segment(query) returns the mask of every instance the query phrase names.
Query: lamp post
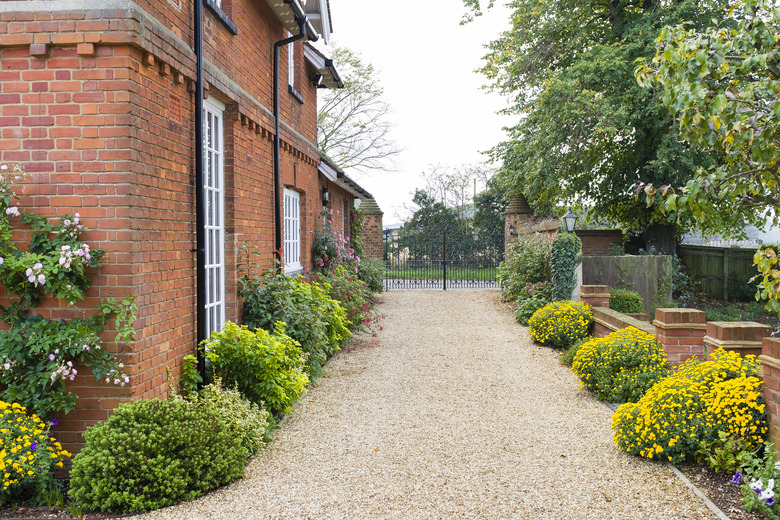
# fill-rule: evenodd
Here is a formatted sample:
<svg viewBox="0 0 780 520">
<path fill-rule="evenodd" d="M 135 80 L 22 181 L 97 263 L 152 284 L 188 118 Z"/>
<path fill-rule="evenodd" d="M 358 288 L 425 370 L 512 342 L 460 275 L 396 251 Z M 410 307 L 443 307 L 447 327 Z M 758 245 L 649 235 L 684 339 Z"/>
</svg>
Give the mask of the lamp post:
<svg viewBox="0 0 780 520">
<path fill-rule="evenodd" d="M 509 229 L 509 234 L 511 237 L 515 237 L 518 235 L 513 224 L 510 224 Z"/>
<path fill-rule="evenodd" d="M 574 232 L 574 227 L 577 223 L 577 215 L 571 212 L 571 207 L 568 213 L 563 216 L 563 225 L 566 229 L 567 232 L 572 233 Z"/>
<path fill-rule="evenodd" d="M 572 233 L 575 228 L 576 222 L 578 218 L 570 209 L 567 214 L 563 216 L 564 226 L 567 232 Z"/>
</svg>

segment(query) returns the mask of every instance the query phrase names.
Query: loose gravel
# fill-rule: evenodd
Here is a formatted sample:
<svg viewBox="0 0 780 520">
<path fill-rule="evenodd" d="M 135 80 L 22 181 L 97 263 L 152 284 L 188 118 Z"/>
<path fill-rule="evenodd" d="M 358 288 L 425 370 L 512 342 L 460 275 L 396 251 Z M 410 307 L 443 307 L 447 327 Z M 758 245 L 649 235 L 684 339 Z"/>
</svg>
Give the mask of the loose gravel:
<svg viewBox="0 0 780 520">
<path fill-rule="evenodd" d="M 329 362 L 322 378 L 312 387 L 281 426 L 270 446 L 248 464 L 246 478 L 197 500 L 136 517 L 140 519 L 578 519 L 712 519 L 716 518 L 666 466 L 624 455 L 611 443 L 611 410 L 580 388 L 575 374 L 560 364 L 557 352 L 533 344 L 494 291 L 400 291 L 383 294 L 384 329 L 365 348 L 340 353 Z"/>
</svg>

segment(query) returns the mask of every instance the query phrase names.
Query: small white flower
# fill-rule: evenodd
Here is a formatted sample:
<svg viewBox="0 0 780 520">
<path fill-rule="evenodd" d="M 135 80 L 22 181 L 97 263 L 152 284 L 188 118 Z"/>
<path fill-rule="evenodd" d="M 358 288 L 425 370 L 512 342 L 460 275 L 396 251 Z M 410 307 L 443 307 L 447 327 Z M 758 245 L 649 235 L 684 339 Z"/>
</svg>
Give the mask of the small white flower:
<svg viewBox="0 0 780 520">
<path fill-rule="evenodd" d="M 78 219 L 80 218 L 80 214 L 79 213 L 75 213 L 75 218 Z"/>
<path fill-rule="evenodd" d="M 123 363 L 120 363 L 118 364 L 119 368 L 123 368 L 124 367 Z"/>
<path fill-rule="evenodd" d="M 35 280 L 35 276 L 31 275 L 29 276 L 28 277 L 28 281 L 31 283 L 35 283 L 36 279 Z"/>
<path fill-rule="evenodd" d="M 46 279 L 44 275 L 43 274 L 39 274 L 37 279 L 38 283 L 42 285 L 45 285 Z"/>
<path fill-rule="evenodd" d="M 19 216 L 20 214 L 18 208 L 15 206 L 14 206 L 6 209 L 6 214 L 8 215 L 15 216 Z"/>
<path fill-rule="evenodd" d="M 71 221 L 69 219 L 65 219 L 63 222 L 63 225 L 67 227 L 71 225 Z"/>
<path fill-rule="evenodd" d="M 33 273 L 32 269 L 28 268 L 25 272 L 25 275 L 29 277 Z"/>
<path fill-rule="evenodd" d="M 64 251 L 66 251 L 70 249 L 70 245 L 63 245 L 62 247 L 61 245 L 61 250 Z"/>
<path fill-rule="evenodd" d="M 67 287 L 66 288 L 69 290 L 73 289 L 71 288 L 73 287 L 69 284 L 65 286 Z"/>
<path fill-rule="evenodd" d="M 0 264 L 1 266 L 4 262 L 4 261 L 3 257 L 0 257 Z"/>
<path fill-rule="evenodd" d="M 42 269 L 43 266 L 42 265 L 40 262 L 36 262 L 33 267 L 34 270 L 38 270 Z"/>
<path fill-rule="evenodd" d="M 61 265 L 61 266 L 65 264 L 67 260 L 66 257 L 62 256 L 61 256 L 59 260 L 59 265 Z"/>
<path fill-rule="evenodd" d="M 8 166 L 5 164 L 4 164 L 0 166 L 0 170 L 3 170 L 4 171 L 8 169 Z"/>
<path fill-rule="evenodd" d="M 770 488 L 767 489 L 762 491 L 759 496 L 760 500 L 766 500 L 770 498 L 773 498 L 775 494 L 773 490 Z"/>
<path fill-rule="evenodd" d="M 753 490 L 755 491 L 763 488 L 763 483 L 760 479 L 758 480 L 753 480 L 749 483 L 749 487 Z"/>
</svg>

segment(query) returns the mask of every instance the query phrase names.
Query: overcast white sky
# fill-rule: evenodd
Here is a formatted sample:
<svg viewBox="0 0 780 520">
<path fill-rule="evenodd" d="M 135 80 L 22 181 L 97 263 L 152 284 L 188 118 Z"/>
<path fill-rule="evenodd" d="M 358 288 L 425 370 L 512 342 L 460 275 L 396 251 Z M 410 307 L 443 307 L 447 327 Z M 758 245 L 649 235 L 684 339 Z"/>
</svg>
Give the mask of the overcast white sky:
<svg viewBox="0 0 780 520">
<path fill-rule="evenodd" d="M 354 178 L 373 195 L 384 212 L 384 225 L 400 222 L 404 213 L 403 206 L 410 206 L 414 188 L 425 186 L 419 174 L 431 164 L 457 165 L 484 162 L 485 158 L 480 152 L 489 149 L 504 138 L 502 127 L 511 125 L 513 120 L 495 113 L 507 104 L 501 96 L 481 90 L 486 77 L 473 71 L 481 66 L 481 58 L 486 52 L 483 46 L 509 26 L 507 9 L 499 7 L 463 27 L 458 25 L 465 10 L 460 0 L 397 0 L 377 3 L 364 0 L 330 0 L 333 28 L 331 42 L 359 52 L 364 62 L 373 64 L 384 89 L 384 99 L 393 108 L 394 139 L 403 151 L 396 158 L 396 172 L 388 173 L 381 172 Z"/>
</svg>

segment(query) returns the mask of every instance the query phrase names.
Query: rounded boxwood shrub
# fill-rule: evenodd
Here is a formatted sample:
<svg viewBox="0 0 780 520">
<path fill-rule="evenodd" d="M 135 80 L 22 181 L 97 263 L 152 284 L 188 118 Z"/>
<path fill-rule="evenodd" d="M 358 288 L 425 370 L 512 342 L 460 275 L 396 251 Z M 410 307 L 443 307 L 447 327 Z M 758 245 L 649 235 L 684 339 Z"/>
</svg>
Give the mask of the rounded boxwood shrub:
<svg viewBox="0 0 780 520">
<path fill-rule="evenodd" d="M 631 290 L 610 288 L 610 295 L 609 308 L 622 313 L 643 313 L 644 311 L 642 297 L 636 292 Z"/>
<path fill-rule="evenodd" d="M 529 320 L 529 332 L 532 340 L 545 345 L 552 345 L 557 347 L 566 348 L 587 335 L 592 324 L 592 311 L 589 305 L 577 302 L 565 301 L 558 301 L 546 305 L 534 313 Z"/>
<path fill-rule="evenodd" d="M 243 476 L 247 452 L 233 436 L 213 408 L 207 404 L 179 399 L 164 400 L 150 399 L 121 405 L 108 420 L 89 428 L 85 434 L 86 445 L 74 458 L 71 479 L 70 495 L 86 509 L 98 511 L 135 512 L 151 510 L 175 504 L 180 501 L 190 500 Z"/>
<path fill-rule="evenodd" d="M 666 460 L 676 463 L 696 454 L 702 443 L 711 443 L 719 438 L 721 431 L 731 438 L 738 439 L 747 450 L 753 449 L 762 443 L 768 429 L 760 380 L 755 376 L 756 361 L 754 356 L 741 357 L 738 353 L 717 349 L 709 361 L 701 362 L 691 358 L 678 371 L 655 385 L 636 403 L 627 403 L 620 406 L 613 417 L 614 441 L 621 450 L 650 459 Z"/>
<path fill-rule="evenodd" d="M 610 402 L 635 402 L 650 388 L 659 381 L 668 376 L 667 361 L 666 355 L 654 336 L 633 327 L 629 327 L 610 334 L 603 338 L 595 338 L 582 345 L 574 358 L 572 369 L 580 378 L 584 386 L 595 394 L 598 399 Z"/>
</svg>

